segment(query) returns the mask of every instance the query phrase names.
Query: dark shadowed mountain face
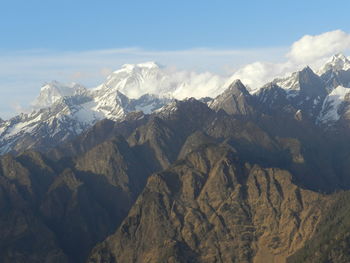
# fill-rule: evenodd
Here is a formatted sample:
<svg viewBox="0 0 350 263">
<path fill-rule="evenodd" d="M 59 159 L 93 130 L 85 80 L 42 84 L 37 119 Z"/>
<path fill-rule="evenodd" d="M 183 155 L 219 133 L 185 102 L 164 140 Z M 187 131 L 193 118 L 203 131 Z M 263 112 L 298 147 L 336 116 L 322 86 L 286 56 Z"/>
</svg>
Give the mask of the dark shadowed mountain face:
<svg viewBox="0 0 350 263">
<path fill-rule="evenodd" d="M 331 85 L 325 80 L 329 70 L 346 73 L 343 69 L 333 66 L 320 77 L 308 67 L 284 79 L 267 84 L 252 95 L 240 81 L 235 81 L 225 92 L 213 99 L 197 100 L 192 98 L 181 101 L 175 100 L 150 114 L 132 112 L 115 121 L 107 119 L 98 122 L 72 139 L 51 147 L 46 144 L 45 151 L 30 150 L 13 155 L 0 156 L 0 259 L 4 263 L 45 262 L 89 263 L 122 262 L 255 262 L 349 262 L 349 235 L 348 210 L 350 183 L 350 142 L 347 86 Z M 120 93 L 120 105 L 131 105 L 129 99 Z M 156 97 L 142 98 L 142 104 L 148 101 L 159 102 Z M 43 146 L 48 138 L 44 136 L 38 143 Z M 345 77 L 337 82 L 344 84 Z"/>
<path fill-rule="evenodd" d="M 7 155 L 1 158 L 1 193 L 0 197 L 2 210 L 0 222 L 2 228 L 0 256 L 3 262 L 84 262 L 91 248 L 98 242 L 102 241 L 105 237 L 113 232 L 127 214 L 129 209 L 143 187 L 147 177 L 152 171 L 147 165 L 128 145 L 124 138 L 119 137 L 94 147 L 75 160 L 71 159 L 65 159 L 54 163 L 38 153 L 28 152 L 15 157 Z"/>
<path fill-rule="evenodd" d="M 252 115 L 254 111 L 252 105 L 254 99 L 252 95 L 248 92 L 246 88 L 241 81 L 237 80 L 229 86 L 227 90 L 223 93 L 214 99 L 209 105 L 212 109 L 217 110 L 222 109 L 227 113 L 231 115 L 240 115 L 244 116 L 248 115 Z"/>
</svg>

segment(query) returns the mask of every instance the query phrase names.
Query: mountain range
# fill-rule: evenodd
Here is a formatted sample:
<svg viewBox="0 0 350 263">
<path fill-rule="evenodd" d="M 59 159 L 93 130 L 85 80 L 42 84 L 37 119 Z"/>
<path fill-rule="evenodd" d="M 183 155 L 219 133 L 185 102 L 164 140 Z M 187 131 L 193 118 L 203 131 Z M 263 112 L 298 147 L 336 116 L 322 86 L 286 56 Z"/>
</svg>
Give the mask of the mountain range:
<svg viewBox="0 0 350 263">
<path fill-rule="evenodd" d="M 304 262 L 335 263 L 350 262 L 350 222 L 348 214 L 350 201 L 350 94 L 350 60 L 343 55 L 339 54 L 332 57 L 321 69 L 314 72 L 309 66 L 284 78 L 278 78 L 258 89 L 252 90 L 238 79 L 227 85 L 217 79 L 217 90 L 206 97 L 180 99 L 176 94 L 181 94 L 190 81 L 175 77 L 154 63 L 126 65 L 109 76 L 106 82 L 93 89 L 87 89 L 78 84 L 66 85 L 55 82 L 45 84 L 33 105 L 33 111 L 0 122 L 0 203 L 0 257 L 3 262 L 61 262 L 65 263 L 146 262 L 255 262 Z"/>
<path fill-rule="evenodd" d="M 105 118 L 117 121 L 123 119 L 128 112 L 141 111 L 148 114 L 159 109 L 175 99 L 181 98 L 187 94 L 185 90 L 198 89 L 207 82 L 214 82 L 215 91 L 204 89 L 209 94 L 198 93 L 198 99 L 203 95 L 219 95 L 230 85 L 211 76 L 188 76 L 184 73 L 168 72 L 154 62 L 132 65 L 128 64 L 109 75 L 106 82 L 93 89 L 88 89 L 76 83 L 65 85 L 56 81 L 45 84 L 41 89 L 40 93 L 32 105 L 32 112 L 18 115 L 8 120 L 0 122 L 0 153 L 13 152 L 20 152 L 27 149 L 37 149 L 44 152 L 52 146 L 73 138 L 89 128 L 97 122 Z M 324 66 L 315 73 L 308 67 L 285 78 L 277 79 L 261 88 L 256 90 L 250 91 L 255 98 L 261 99 L 260 93 L 269 85 L 273 84 L 281 88 L 286 92 L 288 101 L 314 119 L 317 124 L 331 126 L 343 119 L 347 120 L 347 111 L 348 91 L 350 80 L 350 60 L 341 54 L 336 54 Z"/>
</svg>

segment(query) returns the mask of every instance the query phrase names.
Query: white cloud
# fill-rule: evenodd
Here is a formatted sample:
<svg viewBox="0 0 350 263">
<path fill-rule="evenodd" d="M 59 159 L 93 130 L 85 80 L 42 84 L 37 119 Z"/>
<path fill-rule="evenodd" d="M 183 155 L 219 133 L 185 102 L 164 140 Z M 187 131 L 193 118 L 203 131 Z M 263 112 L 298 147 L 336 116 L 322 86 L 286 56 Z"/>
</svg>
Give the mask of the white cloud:
<svg viewBox="0 0 350 263">
<path fill-rule="evenodd" d="M 350 34 L 344 32 L 340 30 L 336 30 L 313 36 L 309 35 L 304 36 L 299 40 L 293 43 L 288 51 L 285 55 L 285 60 L 278 63 L 265 62 L 261 61 L 256 62 L 246 65 L 234 73 L 227 83 L 229 83 L 236 79 L 240 79 L 253 90 L 259 88 L 264 84 L 272 80 L 277 77 L 282 77 L 295 71 L 299 70 L 308 65 L 315 70 L 317 70 L 333 55 L 337 53 L 347 53 L 350 49 Z"/>
<path fill-rule="evenodd" d="M 290 51 L 287 55 L 288 58 L 295 63 L 312 64 L 319 60 L 330 56 L 340 52 L 344 52 L 350 49 L 350 35 L 340 30 L 336 30 L 313 36 L 309 35 L 304 36 L 293 44 Z"/>
<path fill-rule="evenodd" d="M 177 83 L 185 80 L 185 84 L 176 90 L 173 95 L 179 99 L 183 99 L 187 97 L 191 97 L 200 98 L 208 96 L 213 97 L 218 95 L 220 91 L 219 88 L 222 87 L 226 78 L 220 76 L 209 72 L 201 73 L 200 74 L 193 72 L 183 72 L 175 74 Z"/>
<path fill-rule="evenodd" d="M 227 84 L 228 85 L 234 81 L 235 79 L 239 79 L 246 85 L 250 88 L 254 89 L 263 85 L 269 80 L 274 78 L 278 75 L 285 71 L 287 66 L 282 63 L 257 62 L 254 62 L 243 67 L 234 73 L 232 77 L 229 80 Z"/>
</svg>

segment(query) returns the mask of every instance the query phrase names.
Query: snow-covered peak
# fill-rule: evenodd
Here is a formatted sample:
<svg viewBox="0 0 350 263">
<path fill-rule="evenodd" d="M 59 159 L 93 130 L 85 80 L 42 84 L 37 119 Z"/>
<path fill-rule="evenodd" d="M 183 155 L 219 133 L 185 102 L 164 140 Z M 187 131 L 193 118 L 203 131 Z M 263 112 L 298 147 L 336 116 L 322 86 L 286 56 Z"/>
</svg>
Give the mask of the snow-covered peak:
<svg viewBox="0 0 350 263">
<path fill-rule="evenodd" d="M 329 59 L 329 60 L 318 72 L 319 75 L 321 75 L 332 69 L 334 71 L 338 71 L 343 70 L 345 71 L 350 69 L 350 60 L 345 55 L 341 54 L 337 54 L 333 56 Z"/>
<path fill-rule="evenodd" d="M 93 90 L 98 93 L 106 93 L 110 92 L 114 93 L 117 89 L 131 99 L 136 99 L 145 94 L 155 94 L 160 97 L 167 98 L 171 97 L 181 99 L 188 97 L 194 97 L 198 98 L 208 96 L 216 96 L 220 91 L 225 80 L 220 76 L 207 72 L 199 73 L 188 71 L 180 71 L 160 66 L 154 62 L 145 62 L 147 63 L 133 64 L 129 64 L 122 66 L 122 68 L 114 72 L 108 76 L 106 82 L 105 82 Z"/>
<path fill-rule="evenodd" d="M 300 89 L 299 80 L 299 72 L 293 72 L 289 77 L 277 79 L 273 81 L 276 84 L 282 88 L 286 90 L 298 90 Z"/>
<path fill-rule="evenodd" d="M 42 87 L 39 95 L 33 103 L 33 107 L 36 109 L 44 108 L 48 107 L 52 105 L 56 102 L 65 97 L 76 95 L 80 95 L 87 91 L 86 90 L 83 86 L 82 86 L 76 83 L 72 83 L 68 85 L 61 83 L 57 81 L 52 81 L 52 82 L 44 84 Z"/>
<path fill-rule="evenodd" d="M 285 78 L 279 78 L 274 80 L 273 83 L 288 91 L 298 91 L 301 89 L 301 85 L 310 82 L 314 81 L 315 79 L 319 79 L 319 78 L 308 65 L 301 70 L 293 73 L 289 76 Z"/>
<path fill-rule="evenodd" d="M 144 62 L 146 63 L 134 64 L 127 64 L 123 65 L 120 69 L 115 71 L 107 77 L 106 81 L 95 89 L 99 93 L 111 92 L 115 92 L 117 90 L 121 92 L 130 98 L 138 98 L 144 94 L 149 93 L 155 94 L 164 93 L 164 87 L 167 86 L 169 77 L 159 65 L 154 62 Z"/>
<path fill-rule="evenodd" d="M 339 86 L 334 89 L 328 95 L 325 99 L 323 103 L 322 109 L 317 121 L 321 123 L 326 123 L 333 122 L 339 120 L 340 116 L 338 111 L 342 102 L 344 102 L 346 95 L 350 93 L 350 89 L 342 86 Z"/>
<path fill-rule="evenodd" d="M 173 99 L 160 97 L 156 95 L 152 94 L 146 94 L 137 99 L 131 100 L 130 107 L 138 111 L 141 111 L 146 114 L 150 114 L 156 110 L 173 101 Z"/>
<path fill-rule="evenodd" d="M 167 119 L 172 116 L 178 111 L 179 107 L 179 101 L 175 100 L 154 111 L 155 115 L 156 113 L 159 117 Z"/>
</svg>

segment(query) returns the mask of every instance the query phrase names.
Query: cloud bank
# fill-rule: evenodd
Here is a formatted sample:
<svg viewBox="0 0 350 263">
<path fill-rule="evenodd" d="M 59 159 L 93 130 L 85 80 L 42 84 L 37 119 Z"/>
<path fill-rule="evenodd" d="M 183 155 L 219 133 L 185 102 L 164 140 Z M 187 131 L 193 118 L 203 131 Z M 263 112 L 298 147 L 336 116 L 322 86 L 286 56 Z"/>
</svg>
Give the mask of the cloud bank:
<svg viewBox="0 0 350 263">
<path fill-rule="evenodd" d="M 340 30 L 334 30 L 336 31 L 327 32 L 316 36 L 306 35 L 299 40 L 292 44 L 291 48 L 287 55 L 287 57 L 290 61 L 294 63 L 307 64 L 311 64 L 340 52 L 347 52 L 350 48 L 350 35 Z"/>
</svg>

